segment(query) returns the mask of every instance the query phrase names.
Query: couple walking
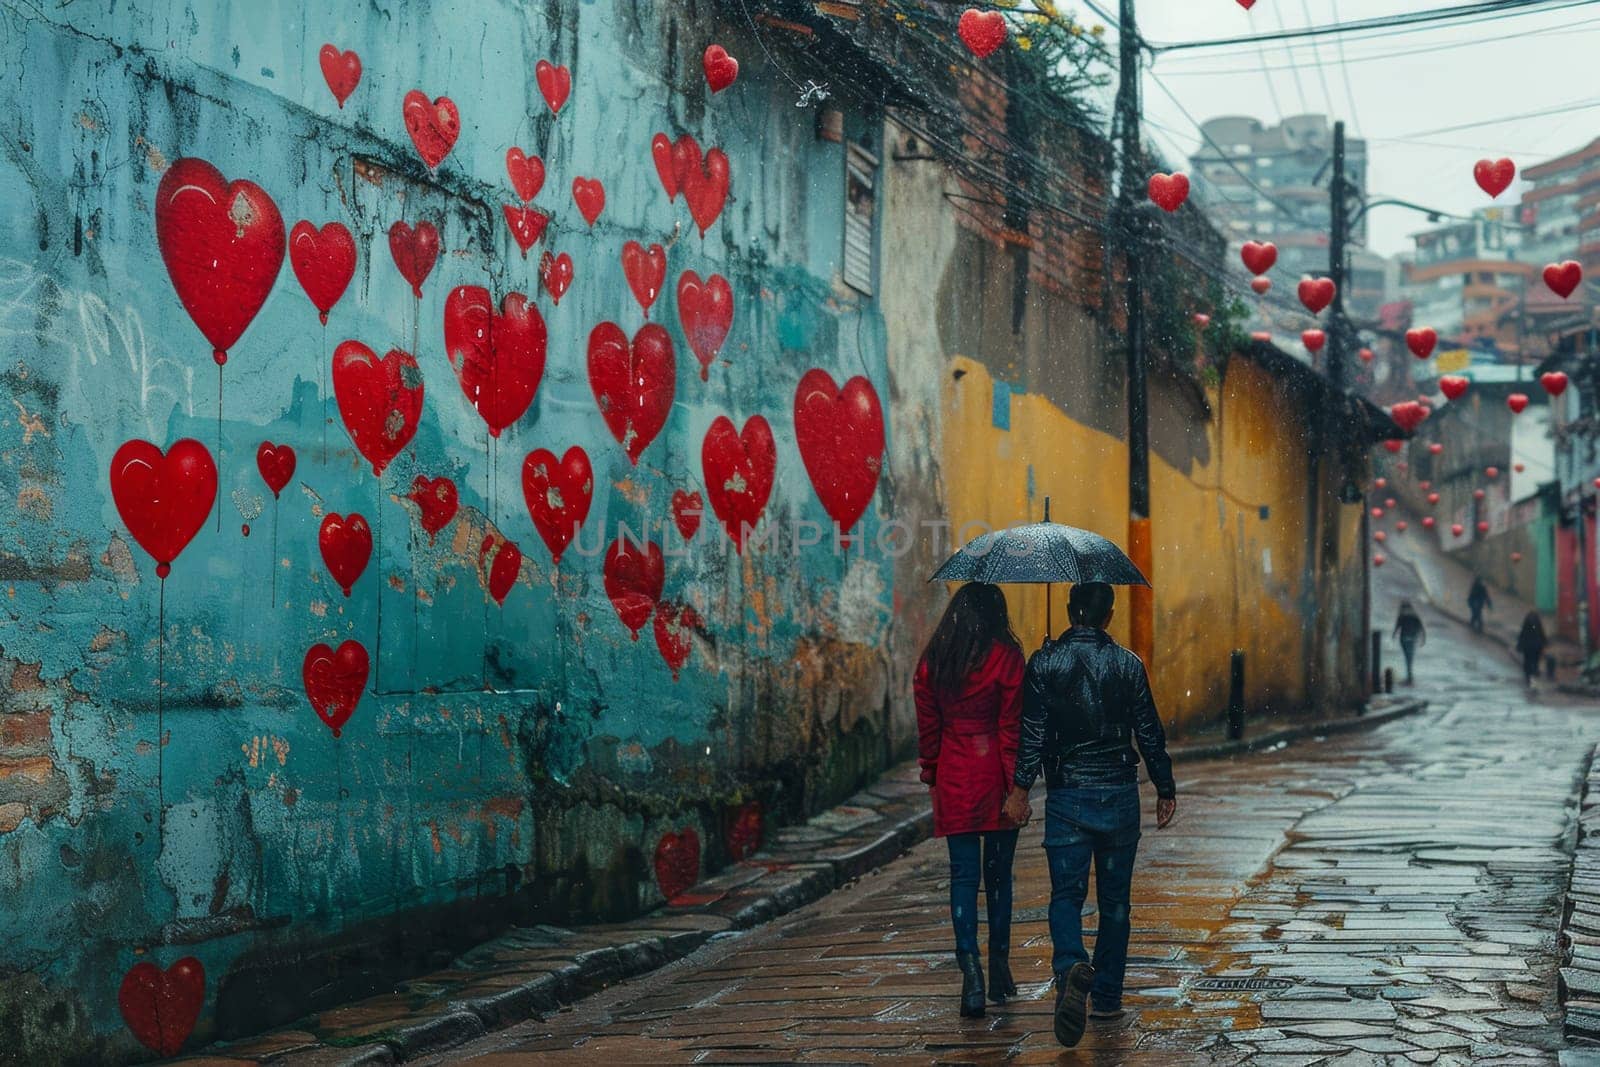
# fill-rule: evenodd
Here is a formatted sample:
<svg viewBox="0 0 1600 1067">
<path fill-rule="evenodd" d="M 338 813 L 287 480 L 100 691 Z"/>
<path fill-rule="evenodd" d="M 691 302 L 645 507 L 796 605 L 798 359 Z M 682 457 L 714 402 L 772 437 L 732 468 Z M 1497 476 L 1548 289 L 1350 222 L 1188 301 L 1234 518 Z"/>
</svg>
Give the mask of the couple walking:
<svg viewBox="0 0 1600 1067">
<path fill-rule="evenodd" d="M 983 1016 L 986 996 L 998 1004 L 1018 992 L 1009 967 L 1013 856 L 1019 829 L 1031 816 L 1027 793 L 1042 770 L 1047 788 L 1044 842 L 1052 885 L 1049 913 L 1056 993 L 1054 1028 L 1059 1041 L 1070 1048 L 1081 1039 L 1088 1015 L 1107 1019 L 1120 1015 L 1130 924 L 1131 880 L 1141 821 L 1136 769 L 1141 754 L 1158 794 L 1157 827 L 1165 827 L 1176 812 L 1175 788 L 1163 732 L 1142 662 L 1105 632 L 1115 610 L 1112 586 L 1095 582 L 1074 585 L 1069 602 L 1070 628 L 1026 661 L 1011 629 L 1005 599 L 996 585 L 973 581 L 956 592 L 924 653 L 914 678 L 922 778 L 931 788 L 936 836 L 945 837 L 949 849 L 951 913 L 962 980 L 961 1015 Z M 1081 918 L 1092 863 L 1095 870 L 1099 918 L 1092 966 L 1084 946 Z M 980 876 L 985 888 L 989 958 L 986 990 L 977 937 L 977 890 Z"/>
</svg>

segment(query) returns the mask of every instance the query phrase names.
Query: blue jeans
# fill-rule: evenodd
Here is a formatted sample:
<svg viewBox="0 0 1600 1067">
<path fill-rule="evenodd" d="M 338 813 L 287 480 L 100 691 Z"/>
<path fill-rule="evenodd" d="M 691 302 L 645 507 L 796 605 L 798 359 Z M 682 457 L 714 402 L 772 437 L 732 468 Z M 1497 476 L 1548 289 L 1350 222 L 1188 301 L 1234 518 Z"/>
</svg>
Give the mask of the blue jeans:
<svg viewBox="0 0 1600 1067">
<path fill-rule="evenodd" d="M 957 952 L 978 953 L 977 928 L 977 891 L 980 873 L 985 887 L 989 953 L 1009 951 L 1012 907 L 1012 865 L 1018 830 L 1008 830 L 950 835 L 946 838 L 950 859 L 950 904 Z"/>
<path fill-rule="evenodd" d="M 1047 796 L 1044 846 L 1047 852 L 1052 888 L 1048 917 L 1054 950 L 1052 968 L 1061 977 L 1075 964 L 1091 962 L 1083 942 L 1082 909 L 1086 897 L 1091 860 L 1095 869 L 1099 919 L 1092 964 L 1096 972 L 1090 991 L 1092 1006 L 1099 1011 L 1120 1009 L 1130 932 L 1130 892 L 1135 856 L 1140 833 L 1141 811 L 1137 784 L 1051 789 Z"/>
</svg>

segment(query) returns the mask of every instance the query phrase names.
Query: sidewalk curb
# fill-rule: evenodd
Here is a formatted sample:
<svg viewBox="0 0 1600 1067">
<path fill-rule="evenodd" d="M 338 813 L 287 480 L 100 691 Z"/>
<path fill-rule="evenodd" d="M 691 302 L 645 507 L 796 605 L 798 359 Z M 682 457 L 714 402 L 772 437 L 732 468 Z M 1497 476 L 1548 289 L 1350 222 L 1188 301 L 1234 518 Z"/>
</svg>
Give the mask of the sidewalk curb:
<svg viewBox="0 0 1600 1067">
<path fill-rule="evenodd" d="M 1411 697 L 1391 707 L 1343 718 L 1321 719 L 1295 724 L 1252 737 L 1186 746 L 1171 746 L 1168 753 L 1176 759 L 1213 759 L 1252 753 L 1313 736 L 1337 734 L 1376 727 L 1423 710 L 1428 706 L 1428 701 Z"/>
<path fill-rule="evenodd" d="M 1557 996 L 1563 1010 L 1563 1036 L 1585 1048 L 1600 1044 L 1600 788 L 1600 762 L 1592 748 L 1578 799 L 1571 875 L 1564 895 L 1561 927 L 1558 943 L 1560 966 L 1557 973 Z"/>
</svg>

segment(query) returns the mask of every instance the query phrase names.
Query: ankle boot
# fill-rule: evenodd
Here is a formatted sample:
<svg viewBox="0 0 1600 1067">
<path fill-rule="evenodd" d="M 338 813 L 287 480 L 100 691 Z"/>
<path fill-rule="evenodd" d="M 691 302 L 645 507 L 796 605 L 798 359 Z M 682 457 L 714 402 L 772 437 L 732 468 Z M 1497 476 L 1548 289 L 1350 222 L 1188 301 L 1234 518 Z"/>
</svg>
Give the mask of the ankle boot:
<svg viewBox="0 0 1600 1067">
<path fill-rule="evenodd" d="M 991 1001 L 998 1004 L 1005 1003 L 1007 997 L 1015 997 L 1018 991 L 1009 967 L 1009 950 L 990 948 L 988 970 L 989 974 L 988 985 L 988 996 Z"/>
<path fill-rule="evenodd" d="M 960 1013 L 963 1017 L 982 1017 L 985 1013 L 985 988 L 980 959 L 976 953 L 957 952 L 957 959 L 962 975 L 962 983 Z"/>
</svg>

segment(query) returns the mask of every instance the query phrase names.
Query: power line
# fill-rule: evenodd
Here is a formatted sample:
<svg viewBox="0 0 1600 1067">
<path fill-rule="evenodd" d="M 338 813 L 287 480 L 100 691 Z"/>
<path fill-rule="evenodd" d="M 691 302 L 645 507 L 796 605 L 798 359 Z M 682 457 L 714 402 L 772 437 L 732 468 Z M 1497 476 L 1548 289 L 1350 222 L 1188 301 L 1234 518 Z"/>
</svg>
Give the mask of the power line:
<svg viewBox="0 0 1600 1067">
<path fill-rule="evenodd" d="M 1349 73 L 1344 44 L 1344 39 L 1341 35 L 1335 37 L 1339 59 L 1339 66 L 1345 85 L 1347 100 L 1350 106 L 1350 113 L 1352 124 L 1359 135 L 1361 125 L 1359 119 L 1353 89 L 1353 84 Z M 1342 21 L 1339 11 L 1337 0 L 1330 0 L 1330 5 L 1335 21 Z M 1316 56 L 1320 72 L 1321 66 L 1320 55 Z"/>
<path fill-rule="evenodd" d="M 1314 39 L 1311 43 L 1314 63 L 1327 106 L 1326 114 L 1331 115 L 1335 113 L 1335 108 L 1332 95 L 1329 89 L 1325 68 L 1322 62 L 1320 51 Z M 1301 0 L 1301 4 L 1307 23 L 1311 23 L 1312 17 L 1308 0 Z M 1335 19 L 1339 18 L 1335 12 Z"/>
<path fill-rule="evenodd" d="M 1523 120 L 1563 114 L 1600 107 L 1600 97 L 1588 101 L 1558 108 L 1554 108 L 1476 121 L 1421 131 L 1416 131 L 1410 134 L 1401 135 L 1401 139 L 1447 133 Z"/>
<path fill-rule="evenodd" d="M 1291 65 L 1293 80 L 1300 103 L 1302 113 L 1310 110 L 1307 102 L 1298 68 Z M 1281 8 L 1275 3 L 1272 8 L 1281 31 L 1285 26 Z M 1285 55 L 1292 60 L 1292 55 L 1286 50 Z"/>
</svg>

